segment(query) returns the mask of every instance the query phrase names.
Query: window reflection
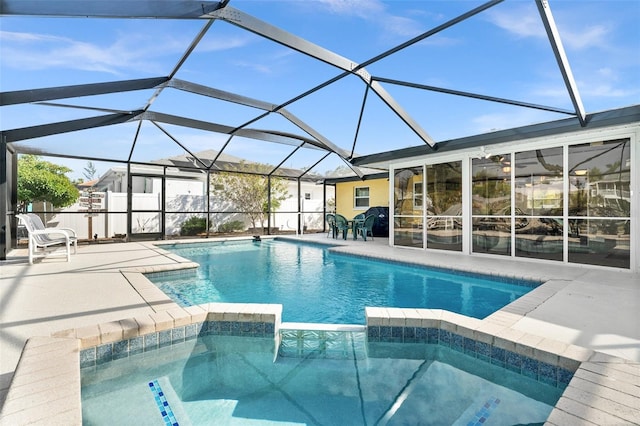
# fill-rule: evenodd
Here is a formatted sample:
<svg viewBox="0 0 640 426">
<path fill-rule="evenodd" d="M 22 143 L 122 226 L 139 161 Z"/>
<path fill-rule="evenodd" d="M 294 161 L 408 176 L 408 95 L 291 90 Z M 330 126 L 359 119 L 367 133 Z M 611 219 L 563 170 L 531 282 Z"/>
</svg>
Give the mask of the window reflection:
<svg viewBox="0 0 640 426">
<path fill-rule="evenodd" d="M 573 232 L 569 234 L 568 242 L 569 246 L 569 262 L 625 268 L 630 268 L 630 220 L 608 219 L 578 219 L 572 221 L 572 228 Z"/>
<path fill-rule="evenodd" d="M 511 163 L 509 154 L 492 156 L 487 158 L 473 159 L 472 164 L 472 194 L 473 198 L 472 211 L 473 215 L 504 215 L 511 205 Z"/>
<path fill-rule="evenodd" d="M 522 225 L 519 230 L 516 225 L 515 245 L 516 251 L 516 256 L 561 261 L 563 260 L 563 221 L 561 218 L 541 217 L 530 217 L 528 218 L 516 218 L 516 221 L 520 220 Z"/>
<path fill-rule="evenodd" d="M 422 193 L 416 194 L 415 190 L 422 192 L 423 172 L 423 167 L 397 169 L 394 174 L 394 215 L 399 215 L 422 216 Z"/>
<path fill-rule="evenodd" d="M 397 169 L 394 174 L 394 232 L 393 237 L 394 245 L 402 246 L 423 248 L 423 166 L 410 168 Z"/>
<path fill-rule="evenodd" d="M 630 141 L 625 139 L 612 141 L 577 145 L 569 147 L 569 262 L 630 268 Z"/>
<path fill-rule="evenodd" d="M 484 217 L 474 217 L 472 224 L 473 229 L 472 240 L 472 250 L 477 253 L 488 253 L 502 255 L 511 255 L 511 245 L 510 218 L 506 217 L 486 216 Z"/>
<path fill-rule="evenodd" d="M 472 159 L 472 227 L 472 251 L 479 253 L 490 253 L 504 255 L 511 255 L 511 221 L 510 217 L 511 203 L 511 156 L 507 154 Z"/>
<path fill-rule="evenodd" d="M 423 221 L 421 217 L 396 217 L 394 224 L 394 244 L 400 246 L 423 248 Z"/>
<path fill-rule="evenodd" d="M 569 216 L 608 217 L 630 217 L 630 148 L 629 139 L 614 141 L 578 145 L 569 147 L 569 169 L 570 183 Z"/>
<path fill-rule="evenodd" d="M 426 201 L 425 205 L 427 212 L 426 218 L 427 222 L 427 247 L 445 250 L 462 251 L 462 161 L 453 162 L 430 165 L 426 166 Z"/>
<path fill-rule="evenodd" d="M 631 170 L 630 139 L 556 147 L 471 159 L 471 252 L 485 253 L 626 268 L 630 268 L 630 183 Z M 409 246 L 461 251 L 463 238 L 461 162 L 450 162 L 397 170 L 395 174 L 395 244 Z"/>
<path fill-rule="evenodd" d="M 515 201 L 517 209 L 516 214 L 531 216 L 563 216 L 563 158 L 562 147 L 515 153 Z"/>
<path fill-rule="evenodd" d="M 562 261 L 563 257 L 563 202 L 564 198 L 563 163 L 563 147 L 552 148 L 515 153 L 515 170 L 514 177 L 516 214 L 515 239 L 515 256 Z"/>
</svg>

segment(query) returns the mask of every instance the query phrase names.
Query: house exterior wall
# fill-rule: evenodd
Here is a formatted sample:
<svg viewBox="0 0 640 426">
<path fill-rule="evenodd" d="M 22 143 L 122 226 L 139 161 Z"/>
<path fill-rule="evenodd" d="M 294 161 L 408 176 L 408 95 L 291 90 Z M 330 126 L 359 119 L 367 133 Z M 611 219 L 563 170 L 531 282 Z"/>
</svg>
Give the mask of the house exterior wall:
<svg viewBox="0 0 640 426">
<path fill-rule="evenodd" d="M 371 207 L 378 206 L 389 207 L 388 184 L 388 178 L 376 179 L 367 180 L 336 183 L 336 212 L 348 218 L 351 218 L 358 214 L 363 213 Z M 356 188 L 365 188 L 369 188 L 369 204 L 365 207 L 355 207 L 355 196 Z"/>
<path fill-rule="evenodd" d="M 431 153 L 425 156 L 395 160 L 390 165 L 390 177 L 387 192 L 389 199 L 396 198 L 390 223 L 390 245 L 410 247 L 424 250 L 437 249 L 457 251 L 465 254 L 580 264 L 591 267 L 616 267 L 637 272 L 640 267 L 640 204 L 638 194 L 640 190 L 640 122 L 540 138 L 534 138 L 455 151 Z M 461 184 L 459 189 L 448 180 L 429 185 L 429 171 L 442 164 L 459 167 L 458 179 Z M 423 179 L 420 210 L 413 205 L 406 208 L 397 207 L 416 199 L 414 183 Z M 450 210 L 437 209 L 433 198 L 444 194 L 449 199 Z M 405 190 L 404 204 L 397 204 L 400 187 Z M 538 167 L 538 172 L 525 176 L 528 167 Z M 547 153 L 554 153 L 557 162 L 552 165 Z M 608 158 L 613 150 L 619 150 L 618 158 Z M 453 191 L 461 201 L 460 206 L 452 195 Z"/>
</svg>

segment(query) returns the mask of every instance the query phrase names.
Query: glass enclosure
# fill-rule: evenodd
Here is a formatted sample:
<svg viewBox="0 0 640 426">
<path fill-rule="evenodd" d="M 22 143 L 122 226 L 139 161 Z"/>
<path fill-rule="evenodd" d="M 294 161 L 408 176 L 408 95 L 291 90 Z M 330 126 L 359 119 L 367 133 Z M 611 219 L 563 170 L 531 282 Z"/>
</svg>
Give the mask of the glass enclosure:
<svg viewBox="0 0 640 426">
<path fill-rule="evenodd" d="M 569 262 L 630 268 L 630 178 L 631 174 L 630 143 L 628 139 L 569 146 L 569 170 L 568 255 Z"/>
<path fill-rule="evenodd" d="M 393 212 L 394 216 L 394 245 L 420 248 L 424 247 L 423 234 L 424 197 L 423 196 L 424 174 L 423 167 L 416 167 L 412 168 L 399 169 L 395 171 L 394 178 L 394 208 Z"/>
<path fill-rule="evenodd" d="M 426 230 L 427 248 L 432 248 L 457 251 L 462 251 L 462 161 L 451 162 L 431 165 L 426 166 L 426 221 L 427 225 Z"/>
<path fill-rule="evenodd" d="M 521 257 L 625 268 L 631 268 L 630 247 L 631 217 L 631 146 L 629 139 L 616 140 L 477 156 L 469 158 L 471 230 L 468 251 L 475 253 Z M 394 170 L 394 245 L 460 251 L 464 250 L 463 215 L 465 204 L 463 198 L 462 161 L 456 161 Z"/>
<path fill-rule="evenodd" d="M 479 253 L 489 253 L 503 255 L 511 255 L 511 157 L 509 153 L 481 158 L 472 159 L 472 228 L 472 251 Z"/>
<path fill-rule="evenodd" d="M 554 148 L 516 153 L 514 182 L 515 192 L 515 256 L 563 261 L 563 202 L 564 198 L 563 161 L 563 147 Z"/>
</svg>

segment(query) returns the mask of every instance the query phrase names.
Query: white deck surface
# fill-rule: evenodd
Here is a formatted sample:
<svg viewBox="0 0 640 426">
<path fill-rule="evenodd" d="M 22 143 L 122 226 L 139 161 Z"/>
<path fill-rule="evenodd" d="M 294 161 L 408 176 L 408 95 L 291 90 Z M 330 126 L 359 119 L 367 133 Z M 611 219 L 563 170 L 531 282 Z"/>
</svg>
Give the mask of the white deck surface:
<svg viewBox="0 0 640 426">
<path fill-rule="evenodd" d="M 44 259 L 29 266 L 25 250 L 14 250 L 7 261 L 0 263 L 0 407 L 4 399 L 23 347 L 27 339 L 34 336 L 49 336 L 54 332 L 154 313 L 148 303 L 132 286 L 122 272 L 128 268 L 150 267 L 175 264 L 175 260 L 155 250 L 152 243 L 82 244 L 69 264 L 60 258 Z M 512 329 L 588 348 L 640 364 L 640 275 L 619 270 L 482 256 L 467 256 L 458 254 L 389 247 L 387 239 L 377 238 L 373 241 L 333 240 L 321 233 L 299 238 L 318 242 L 345 245 L 341 249 L 352 253 L 501 275 L 550 280 L 558 291 L 538 303 L 536 307 L 513 322 Z"/>
</svg>

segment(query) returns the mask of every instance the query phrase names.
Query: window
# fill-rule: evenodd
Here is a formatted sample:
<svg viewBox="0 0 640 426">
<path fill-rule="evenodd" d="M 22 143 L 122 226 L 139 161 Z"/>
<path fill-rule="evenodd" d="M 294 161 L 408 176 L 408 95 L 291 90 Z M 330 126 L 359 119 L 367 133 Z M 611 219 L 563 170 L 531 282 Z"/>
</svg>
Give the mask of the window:
<svg viewBox="0 0 640 426">
<path fill-rule="evenodd" d="M 462 251 L 462 161 L 456 161 L 444 163 L 426 165 L 426 234 L 427 248 L 432 248 L 455 251 Z"/>
<path fill-rule="evenodd" d="M 507 256 L 511 256 L 511 158 L 509 154 L 491 156 L 483 158 L 473 158 L 472 163 L 472 181 L 471 185 L 472 199 L 472 250 L 476 253 L 488 253 Z"/>
<path fill-rule="evenodd" d="M 631 176 L 631 146 L 629 139 L 623 139 L 570 146 L 568 152 L 568 166 L 567 177 L 569 182 L 568 207 L 568 262 L 577 263 L 630 268 Z"/>
<path fill-rule="evenodd" d="M 422 165 L 418 167 L 399 169 L 395 170 L 393 183 L 394 187 L 394 202 L 393 206 L 394 224 L 393 243 L 397 246 L 402 246 L 423 248 L 423 213 L 424 197 L 423 192 L 424 169 Z"/>
<path fill-rule="evenodd" d="M 422 210 L 423 206 L 423 186 L 422 182 L 414 182 L 413 201 L 413 205 L 415 209 Z"/>
<path fill-rule="evenodd" d="M 354 205 L 356 209 L 365 209 L 369 207 L 369 187 L 356 187 L 354 194 L 355 195 L 354 200 Z"/>
<path fill-rule="evenodd" d="M 515 220 L 514 224 L 515 242 L 515 256 L 524 257 L 563 261 L 563 232 L 564 228 L 563 213 L 564 192 L 563 153 L 562 147 L 556 147 L 532 151 L 516 152 L 515 157 L 514 188 Z"/>
</svg>

